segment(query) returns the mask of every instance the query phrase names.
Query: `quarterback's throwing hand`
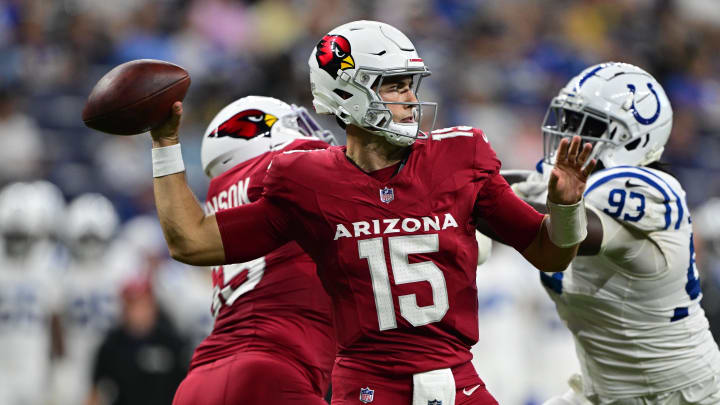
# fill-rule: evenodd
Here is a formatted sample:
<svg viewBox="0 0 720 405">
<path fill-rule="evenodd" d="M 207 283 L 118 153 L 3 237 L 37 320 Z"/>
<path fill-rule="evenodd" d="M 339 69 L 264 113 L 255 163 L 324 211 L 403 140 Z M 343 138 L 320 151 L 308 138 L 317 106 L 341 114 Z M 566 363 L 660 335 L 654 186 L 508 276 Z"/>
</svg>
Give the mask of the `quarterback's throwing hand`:
<svg viewBox="0 0 720 405">
<path fill-rule="evenodd" d="M 154 128 L 150 132 L 153 142 L 153 147 L 159 147 L 168 146 L 179 143 L 179 126 L 183 110 L 181 101 L 176 101 L 172 106 L 171 114 L 165 122 Z"/>
<path fill-rule="evenodd" d="M 556 153 L 556 163 L 551 173 L 548 185 L 548 200 L 556 204 L 569 205 L 577 203 L 582 197 L 588 177 L 595 167 L 596 160 L 586 162 L 592 150 L 592 145 L 588 143 L 581 147 L 581 140 L 580 136 L 574 136 L 571 141 L 567 138 L 562 139 L 558 146 Z"/>
</svg>

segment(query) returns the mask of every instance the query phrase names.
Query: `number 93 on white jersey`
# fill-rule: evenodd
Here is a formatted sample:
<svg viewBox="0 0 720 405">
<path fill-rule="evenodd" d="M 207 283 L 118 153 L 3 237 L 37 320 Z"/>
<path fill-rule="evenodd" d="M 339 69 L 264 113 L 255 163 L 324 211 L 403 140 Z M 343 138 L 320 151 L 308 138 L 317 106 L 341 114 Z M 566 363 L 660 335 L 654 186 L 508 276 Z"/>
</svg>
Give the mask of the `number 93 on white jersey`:
<svg viewBox="0 0 720 405">
<path fill-rule="evenodd" d="M 558 312 L 574 335 L 578 354 L 587 383 L 585 395 L 596 394 L 603 396 L 638 396 L 661 391 L 678 389 L 720 371 L 720 354 L 708 328 L 708 322 L 699 303 L 702 296 L 695 261 L 691 222 L 684 191 L 675 178 L 661 171 L 642 167 L 621 166 L 594 173 L 589 180 L 585 193 L 586 206 L 600 218 L 603 226 L 603 241 L 598 255 L 577 257 L 566 272 L 540 276 L 544 286 L 558 307 Z"/>
</svg>

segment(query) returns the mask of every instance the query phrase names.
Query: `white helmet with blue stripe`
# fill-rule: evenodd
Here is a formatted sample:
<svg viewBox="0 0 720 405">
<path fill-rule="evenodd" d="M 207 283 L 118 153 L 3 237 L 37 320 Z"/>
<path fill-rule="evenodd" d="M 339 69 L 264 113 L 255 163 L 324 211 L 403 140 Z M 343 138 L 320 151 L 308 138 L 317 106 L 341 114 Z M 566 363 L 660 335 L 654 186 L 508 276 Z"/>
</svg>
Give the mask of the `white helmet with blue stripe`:
<svg viewBox="0 0 720 405">
<path fill-rule="evenodd" d="M 633 65 L 624 63 L 610 62 L 589 67 L 573 78 L 569 82 L 551 102 L 542 126 L 545 159 L 545 163 L 553 163 L 556 146 L 562 138 L 580 135 L 584 140 L 595 144 L 591 158 L 597 159 L 601 167 L 607 168 L 624 165 L 645 166 L 660 159 L 671 131 L 673 114 L 670 103 L 661 85 L 647 72 Z"/>
</svg>

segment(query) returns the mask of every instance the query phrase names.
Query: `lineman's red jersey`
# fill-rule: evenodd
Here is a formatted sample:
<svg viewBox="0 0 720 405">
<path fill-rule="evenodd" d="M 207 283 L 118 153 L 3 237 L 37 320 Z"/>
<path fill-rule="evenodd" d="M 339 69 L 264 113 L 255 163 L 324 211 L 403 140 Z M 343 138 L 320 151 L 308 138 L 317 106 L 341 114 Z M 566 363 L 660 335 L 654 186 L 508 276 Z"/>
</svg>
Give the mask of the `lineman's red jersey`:
<svg viewBox="0 0 720 405">
<path fill-rule="evenodd" d="M 223 358 L 241 351 L 269 351 L 296 363 L 306 370 L 314 385 L 323 392 L 328 385 L 336 348 L 331 319 L 330 300 L 318 280 L 315 263 L 306 255 L 296 243 L 290 242 L 260 258 L 242 264 L 226 265 L 213 268 L 214 293 L 212 311 L 216 318 L 212 333 L 196 348 L 191 364 L 192 368 Z M 206 210 L 211 213 L 250 203 L 260 198 L 263 187 L 263 179 L 272 158 L 283 151 L 295 149 L 309 149 L 326 148 L 328 144 L 315 140 L 300 139 L 295 141 L 282 150 L 269 152 L 242 163 L 212 180 L 207 195 Z"/>
<path fill-rule="evenodd" d="M 478 338 L 477 295 L 475 283 L 477 248 L 474 234 L 476 217 L 484 217 L 499 236 L 519 250 L 524 250 L 538 233 L 543 216 L 517 198 L 499 173 L 500 163 L 481 131 L 466 126 L 434 131 L 429 140 L 416 140 L 406 163 L 398 173 L 387 181 L 381 181 L 363 172 L 346 158 L 344 146 L 318 151 L 293 151 L 275 157 L 265 180 L 265 198 L 251 209 L 263 209 L 275 234 L 252 239 L 242 234 L 249 226 L 239 210 L 229 210 L 217 216 L 227 260 L 245 256 L 252 240 L 279 243 L 285 238 L 295 239 L 317 263 L 320 277 L 333 302 L 339 351 L 336 365 L 383 375 L 403 375 L 460 365 L 471 360 L 470 347 Z"/>
</svg>

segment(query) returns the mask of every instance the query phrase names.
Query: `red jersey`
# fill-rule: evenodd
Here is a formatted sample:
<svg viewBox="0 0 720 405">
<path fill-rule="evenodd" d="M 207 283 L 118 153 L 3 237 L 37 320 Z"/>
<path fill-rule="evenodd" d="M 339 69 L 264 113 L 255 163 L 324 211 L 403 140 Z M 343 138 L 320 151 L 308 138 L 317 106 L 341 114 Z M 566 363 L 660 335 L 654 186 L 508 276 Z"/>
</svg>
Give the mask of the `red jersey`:
<svg viewBox="0 0 720 405">
<path fill-rule="evenodd" d="M 214 296 L 211 310 L 215 318 L 214 330 L 196 349 L 191 364 L 191 368 L 226 357 L 239 351 L 270 351 L 297 363 L 308 372 L 317 388 L 324 392 L 329 384 L 329 376 L 335 356 L 335 340 L 331 318 L 330 299 L 323 289 L 317 276 L 315 263 L 301 249 L 296 243 L 290 242 L 260 258 L 244 263 L 213 267 Z M 211 181 L 206 200 L 206 210 L 210 214 L 252 202 L 261 197 L 263 180 L 272 158 L 279 153 L 289 150 L 326 148 L 328 144 L 315 140 L 300 139 L 281 150 L 269 152 L 237 165 Z"/>
<path fill-rule="evenodd" d="M 294 151 L 279 155 L 274 159 L 265 180 L 265 197 L 257 206 L 268 212 L 270 227 L 276 233 L 256 240 L 279 243 L 285 238 L 295 239 L 318 265 L 319 275 L 332 300 L 338 341 L 338 365 L 383 375 L 404 375 L 460 365 L 471 360 L 470 348 L 478 339 L 476 272 L 477 248 L 474 234 L 477 217 L 485 218 L 500 237 L 519 250 L 524 250 L 539 232 L 543 216 L 517 198 L 499 173 L 500 163 L 481 131 L 465 126 L 432 132 L 430 139 L 415 141 L 405 165 L 387 181 L 380 181 L 362 171 L 345 157 L 345 147 L 334 147 L 319 151 Z M 250 240 L 241 234 L 248 226 L 239 211 L 230 210 L 217 216 L 227 260 L 244 255 Z"/>
</svg>

